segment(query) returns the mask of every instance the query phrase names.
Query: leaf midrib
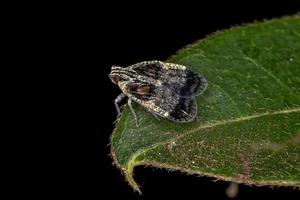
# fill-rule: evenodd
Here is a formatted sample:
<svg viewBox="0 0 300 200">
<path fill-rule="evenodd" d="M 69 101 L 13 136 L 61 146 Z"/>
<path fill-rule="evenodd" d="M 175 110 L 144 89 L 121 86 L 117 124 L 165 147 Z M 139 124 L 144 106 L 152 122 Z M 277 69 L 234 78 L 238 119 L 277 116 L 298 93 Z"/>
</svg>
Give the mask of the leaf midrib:
<svg viewBox="0 0 300 200">
<path fill-rule="evenodd" d="M 156 143 L 151 145 L 146 148 L 139 150 L 131 156 L 128 160 L 127 165 L 127 169 L 132 172 L 133 167 L 139 163 L 135 162 L 136 158 L 140 155 L 144 153 L 161 145 L 165 145 L 171 141 L 176 141 L 181 138 L 194 133 L 197 133 L 197 131 L 208 128 L 225 125 L 233 123 L 241 122 L 258 118 L 268 116 L 278 115 L 282 114 L 286 114 L 296 112 L 300 112 L 300 107 L 296 107 L 294 108 L 288 109 L 271 112 L 260 113 L 252 115 L 246 116 L 241 116 L 234 119 L 224 120 L 222 121 L 218 121 L 214 123 L 203 124 L 191 130 L 184 132 L 178 136 L 161 142 Z"/>
</svg>

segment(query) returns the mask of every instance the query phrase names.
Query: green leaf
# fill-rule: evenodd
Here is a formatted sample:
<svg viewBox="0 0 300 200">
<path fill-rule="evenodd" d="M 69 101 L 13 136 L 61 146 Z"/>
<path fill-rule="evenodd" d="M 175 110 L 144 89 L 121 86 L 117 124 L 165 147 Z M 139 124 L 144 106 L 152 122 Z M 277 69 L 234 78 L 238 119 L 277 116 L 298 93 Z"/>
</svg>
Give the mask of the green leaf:
<svg viewBox="0 0 300 200">
<path fill-rule="evenodd" d="M 205 93 L 197 98 L 199 111 L 196 121 L 189 123 L 176 123 L 164 119 L 158 120 L 137 103 L 133 105 L 138 117 L 140 126 L 137 128 L 132 114 L 126 105 L 111 138 L 111 147 L 113 159 L 116 164 L 124 173 L 129 183 L 135 190 L 139 191 L 139 187 L 133 178 L 133 168 L 138 165 L 148 165 L 166 168 L 172 170 L 178 170 L 191 174 L 205 175 L 219 179 L 241 183 L 259 185 L 291 186 L 300 188 L 300 64 L 300 14 L 289 17 L 262 22 L 234 28 L 227 31 L 217 33 L 195 43 L 180 51 L 167 61 L 187 66 L 203 75 L 208 81 L 209 86 Z"/>
</svg>

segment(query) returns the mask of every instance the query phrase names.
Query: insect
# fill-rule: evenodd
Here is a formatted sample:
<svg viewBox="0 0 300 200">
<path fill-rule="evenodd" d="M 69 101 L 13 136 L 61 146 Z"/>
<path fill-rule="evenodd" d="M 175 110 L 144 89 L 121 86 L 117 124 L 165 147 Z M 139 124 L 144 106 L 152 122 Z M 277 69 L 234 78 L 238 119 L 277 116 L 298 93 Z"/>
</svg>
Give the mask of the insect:
<svg viewBox="0 0 300 200">
<path fill-rule="evenodd" d="M 117 84 L 122 91 L 122 92 L 115 100 L 115 105 L 119 118 L 120 112 L 120 108 L 118 104 L 126 97 L 128 97 L 128 104 L 138 127 L 137 117 L 132 107 L 132 100 L 136 102 L 144 107 L 155 116 L 165 118 L 177 122 L 189 122 L 195 119 L 197 112 L 197 105 L 196 96 L 200 95 L 207 89 L 208 83 L 204 77 L 189 69 L 186 66 L 154 60 L 155 61 L 148 61 L 142 62 L 126 67 L 112 66 L 109 76 L 113 83 Z"/>
</svg>

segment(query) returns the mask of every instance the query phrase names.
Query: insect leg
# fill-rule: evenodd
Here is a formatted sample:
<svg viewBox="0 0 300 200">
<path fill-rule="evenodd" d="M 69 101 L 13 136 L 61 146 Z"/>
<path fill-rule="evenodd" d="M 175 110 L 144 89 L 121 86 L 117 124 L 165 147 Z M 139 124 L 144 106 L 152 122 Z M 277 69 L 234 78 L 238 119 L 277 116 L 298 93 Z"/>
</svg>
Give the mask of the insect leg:
<svg viewBox="0 0 300 200">
<path fill-rule="evenodd" d="M 132 107 L 132 101 L 129 97 L 128 101 L 128 105 L 134 117 L 136 124 L 137 128 L 139 126 L 138 123 L 137 117 L 135 112 Z"/>
<path fill-rule="evenodd" d="M 118 104 L 119 103 L 127 96 L 123 93 L 119 94 L 121 95 L 118 95 L 114 102 L 117 113 L 117 119 L 120 115 L 120 108 Z"/>
</svg>

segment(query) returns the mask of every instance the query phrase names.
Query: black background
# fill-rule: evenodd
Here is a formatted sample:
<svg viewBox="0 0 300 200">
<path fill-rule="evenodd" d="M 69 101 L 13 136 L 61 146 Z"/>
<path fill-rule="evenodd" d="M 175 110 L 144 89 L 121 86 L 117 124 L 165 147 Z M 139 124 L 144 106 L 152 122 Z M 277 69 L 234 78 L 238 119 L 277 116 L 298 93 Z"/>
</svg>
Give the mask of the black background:
<svg viewBox="0 0 300 200">
<path fill-rule="evenodd" d="M 135 168 L 135 178 L 141 187 L 143 194 L 139 195 L 131 189 L 118 169 L 113 165 L 110 156 L 109 138 L 113 128 L 112 124 L 116 116 L 113 100 L 120 92 L 117 86 L 111 83 L 108 77 L 111 65 L 126 66 L 137 62 L 156 59 L 165 60 L 181 48 L 216 31 L 243 24 L 297 13 L 300 9 L 296 1 L 280 1 L 258 2 L 250 1 L 232 2 L 225 5 L 218 2 L 202 2 L 192 3 L 185 1 L 166 5 L 142 2 L 132 4 L 115 2 L 107 4 L 102 3 L 82 6 L 78 5 L 73 9 L 72 5 L 68 9 L 72 14 L 66 16 L 62 23 L 64 31 L 70 29 L 65 36 L 67 49 L 74 53 L 70 58 L 70 62 L 75 62 L 67 75 L 76 80 L 68 82 L 68 89 L 73 90 L 75 94 L 74 99 L 66 103 L 71 105 L 71 112 L 77 119 L 70 123 L 72 131 L 67 135 L 73 145 L 68 146 L 67 160 L 71 159 L 72 164 L 61 172 L 69 175 L 63 176 L 63 180 L 56 189 L 65 192 L 66 198 L 70 195 L 82 195 L 87 198 L 92 197 L 96 199 L 120 198 L 125 199 L 154 199 L 163 198 L 202 199 L 215 198 L 226 199 L 225 191 L 229 183 L 221 181 L 213 182 L 211 178 L 184 175 L 179 172 L 171 172 L 161 169 L 139 167 Z M 277 197 L 284 199 L 300 197 L 299 191 L 288 188 L 249 187 L 241 185 L 237 199 L 266 197 L 271 198 Z M 70 131 L 67 127 L 66 132 Z"/>
</svg>

